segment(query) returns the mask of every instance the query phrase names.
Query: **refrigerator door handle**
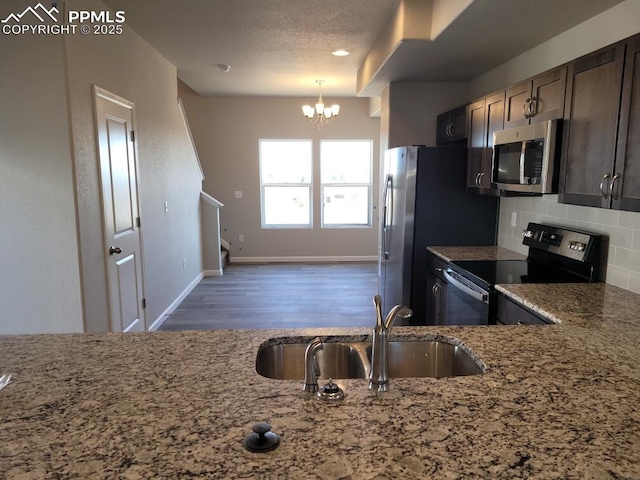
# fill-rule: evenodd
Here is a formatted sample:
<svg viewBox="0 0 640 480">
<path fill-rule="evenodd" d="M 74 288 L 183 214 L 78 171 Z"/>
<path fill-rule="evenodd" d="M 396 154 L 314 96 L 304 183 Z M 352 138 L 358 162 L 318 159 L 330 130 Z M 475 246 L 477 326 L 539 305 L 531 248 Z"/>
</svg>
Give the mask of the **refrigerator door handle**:
<svg viewBox="0 0 640 480">
<path fill-rule="evenodd" d="M 390 173 L 387 177 L 384 192 L 384 211 L 383 220 L 382 243 L 383 256 L 384 260 L 388 260 L 390 257 L 390 242 L 388 224 L 389 226 L 388 215 L 392 213 L 393 197 L 393 177 Z"/>
</svg>

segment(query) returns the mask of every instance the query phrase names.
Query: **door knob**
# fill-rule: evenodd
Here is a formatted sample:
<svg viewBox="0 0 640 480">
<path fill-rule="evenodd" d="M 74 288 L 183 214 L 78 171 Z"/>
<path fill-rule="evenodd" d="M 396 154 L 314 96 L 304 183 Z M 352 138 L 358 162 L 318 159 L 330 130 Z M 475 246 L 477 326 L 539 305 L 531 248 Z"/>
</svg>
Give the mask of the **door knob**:
<svg viewBox="0 0 640 480">
<path fill-rule="evenodd" d="M 112 246 L 111 247 L 110 245 L 109 250 L 110 255 L 119 254 L 123 253 L 122 252 L 121 248 Z"/>
</svg>

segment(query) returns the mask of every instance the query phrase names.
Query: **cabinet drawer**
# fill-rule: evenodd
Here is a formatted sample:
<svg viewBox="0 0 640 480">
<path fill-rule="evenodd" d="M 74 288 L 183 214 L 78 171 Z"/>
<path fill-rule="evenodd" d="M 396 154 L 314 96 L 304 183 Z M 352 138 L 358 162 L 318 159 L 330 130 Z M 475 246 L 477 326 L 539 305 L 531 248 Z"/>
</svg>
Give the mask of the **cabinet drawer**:
<svg viewBox="0 0 640 480">
<path fill-rule="evenodd" d="M 525 307 L 509 299 L 502 295 L 497 295 L 496 316 L 496 320 L 498 324 L 513 325 L 545 325 L 553 322 L 544 320 L 543 317 L 537 314 Z"/>
<path fill-rule="evenodd" d="M 428 272 L 434 275 L 442 280 L 445 280 L 442 272 L 447 268 L 449 263 L 432 253 L 429 253 L 428 258 L 427 264 Z"/>
</svg>

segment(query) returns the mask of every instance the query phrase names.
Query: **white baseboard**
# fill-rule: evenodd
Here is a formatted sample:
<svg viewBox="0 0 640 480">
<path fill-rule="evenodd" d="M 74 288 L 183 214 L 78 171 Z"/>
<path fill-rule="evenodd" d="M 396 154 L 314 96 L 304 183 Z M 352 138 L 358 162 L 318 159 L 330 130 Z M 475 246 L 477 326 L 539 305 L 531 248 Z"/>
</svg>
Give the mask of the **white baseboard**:
<svg viewBox="0 0 640 480">
<path fill-rule="evenodd" d="M 222 276 L 223 274 L 223 270 L 221 269 L 217 269 L 219 270 L 207 270 L 203 271 L 203 276 L 206 277 L 211 277 Z"/>
<path fill-rule="evenodd" d="M 168 317 L 195 287 L 204 277 L 204 272 L 198 275 L 183 291 L 171 304 L 151 325 L 148 330 L 151 332 L 158 330 Z"/>
<path fill-rule="evenodd" d="M 275 257 L 240 257 L 234 256 L 230 259 L 230 263 L 324 263 L 347 262 L 370 262 L 379 260 L 377 256 L 297 256 Z"/>
</svg>

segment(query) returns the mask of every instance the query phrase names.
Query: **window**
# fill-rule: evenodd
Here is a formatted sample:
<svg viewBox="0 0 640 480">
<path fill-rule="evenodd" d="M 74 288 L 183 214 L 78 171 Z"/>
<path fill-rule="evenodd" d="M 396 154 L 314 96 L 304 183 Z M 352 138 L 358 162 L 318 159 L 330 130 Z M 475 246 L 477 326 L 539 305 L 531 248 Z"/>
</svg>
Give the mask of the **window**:
<svg viewBox="0 0 640 480">
<path fill-rule="evenodd" d="M 259 161 L 260 165 L 261 199 L 261 222 L 263 228 L 297 228 L 311 227 L 312 152 L 312 142 L 308 140 L 260 140 Z"/>
<path fill-rule="evenodd" d="M 320 143 L 322 213 L 322 227 L 338 227 L 371 226 L 372 184 L 372 142 L 368 140 L 327 140 Z"/>
</svg>

